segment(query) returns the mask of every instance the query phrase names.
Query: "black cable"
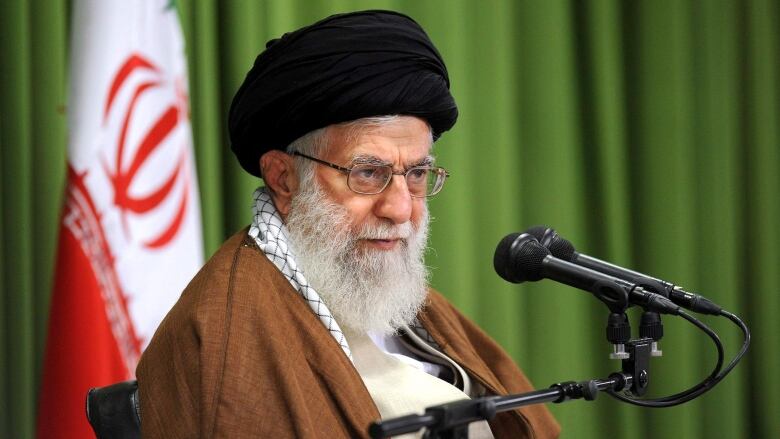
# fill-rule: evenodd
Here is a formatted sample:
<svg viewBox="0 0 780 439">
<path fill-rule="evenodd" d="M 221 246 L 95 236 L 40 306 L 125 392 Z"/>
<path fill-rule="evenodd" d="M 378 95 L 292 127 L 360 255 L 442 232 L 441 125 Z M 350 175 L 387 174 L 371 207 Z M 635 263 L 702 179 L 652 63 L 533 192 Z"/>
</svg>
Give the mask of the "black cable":
<svg viewBox="0 0 780 439">
<path fill-rule="evenodd" d="M 621 401 L 638 406 L 655 408 L 668 407 L 681 404 L 694 398 L 707 391 L 715 385 L 723 364 L 724 356 L 723 346 L 717 334 L 705 324 L 699 320 L 681 310 L 679 315 L 707 334 L 713 341 L 716 347 L 718 354 L 718 359 L 716 365 L 710 375 L 699 383 L 681 392 L 666 397 L 646 399 L 638 399 L 619 394 L 613 391 L 607 391 L 608 394 Z"/>
<path fill-rule="evenodd" d="M 748 350 L 751 340 L 751 335 L 749 329 L 745 323 L 738 317 L 736 315 L 725 310 L 721 310 L 720 315 L 726 317 L 738 326 L 742 330 L 744 339 L 742 347 L 738 353 L 715 380 L 719 381 L 722 380 L 736 365 L 742 358 Z"/>
<path fill-rule="evenodd" d="M 704 330 L 702 327 L 707 328 L 707 330 L 712 331 L 717 339 L 716 344 L 718 352 L 718 361 L 716 366 L 712 373 L 703 381 L 689 389 L 670 396 L 644 400 L 645 401 L 652 401 L 662 403 L 673 401 L 677 401 L 687 397 L 695 393 L 697 397 L 702 389 L 708 389 L 714 386 L 717 382 L 717 378 L 721 371 L 725 355 L 724 353 L 722 344 L 718 336 L 710 328 L 688 314 L 687 316 L 682 316 L 687 319 L 689 317 L 697 321 L 703 326 L 699 328 Z M 691 399 L 685 399 L 674 404 L 675 405 L 680 404 Z"/>
<path fill-rule="evenodd" d="M 697 397 L 710 390 L 724 378 L 736 365 L 746 353 L 749 346 L 751 337 L 750 332 L 744 322 L 735 315 L 727 311 L 721 310 L 720 315 L 726 317 L 738 326 L 742 330 L 744 338 L 742 347 L 729 364 L 720 373 L 704 386 L 677 400 L 673 397 L 660 398 L 660 400 L 672 400 L 676 402 L 673 405 L 681 404 Z"/>
</svg>

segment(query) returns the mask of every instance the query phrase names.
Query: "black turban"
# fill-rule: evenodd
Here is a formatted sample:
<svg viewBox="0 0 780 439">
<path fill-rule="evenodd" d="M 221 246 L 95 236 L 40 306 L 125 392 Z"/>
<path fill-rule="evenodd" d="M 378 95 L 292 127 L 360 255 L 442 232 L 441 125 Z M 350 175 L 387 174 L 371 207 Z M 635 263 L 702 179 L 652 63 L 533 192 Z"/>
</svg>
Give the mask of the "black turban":
<svg viewBox="0 0 780 439">
<path fill-rule="evenodd" d="M 442 58 L 422 28 L 410 18 L 402 14 L 388 11 L 363 11 L 332 16 L 268 42 L 265 50 L 259 55 L 233 100 L 228 121 L 231 146 L 243 168 L 252 174 L 260 176 L 259 157 L 269 150 L 286 148 L 292 141 L 313 130 L 337 123 L 373 116 L 400 114 L 421 117 L 430 124 L 435 139 L 453 126 L 457 118 L 457 108 L 449 89 L 449 78 Z"/>
</svg>

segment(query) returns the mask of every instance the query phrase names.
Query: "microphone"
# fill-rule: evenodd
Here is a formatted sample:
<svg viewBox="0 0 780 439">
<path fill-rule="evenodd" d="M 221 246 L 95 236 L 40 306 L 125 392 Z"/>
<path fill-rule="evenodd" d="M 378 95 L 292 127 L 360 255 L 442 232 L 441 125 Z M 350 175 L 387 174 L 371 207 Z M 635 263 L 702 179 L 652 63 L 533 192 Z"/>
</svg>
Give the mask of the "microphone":
<svg viewBox="0 0 780 439">
<path fill-rule="evenodd" d="M 702 314 L 720 315 L 722 308 L 706 298 L 697 294 L 688 292 L 678 285 L 618 266 L 602 260 L 580 253 L 576 252 L 574 246 L 567 240 L 561 237 L 554 229 L 543 226 L 536 226 L 528 229 L 525 233 L 535 238 L 555 256 L 578 266 L 588 268 L 629 282 L 668 298 L 673 302 L 683 307 Z"/>
<path fill-rule="evenodd" d="M 536 281 L 546 278 L 592 293 L 606 304 L 614 312 L 622 312 L 630 304 L 635 304 L 656 312 L 677 315 L 680 308 L 664 296 L 646 291 L 641 287 L 631 282 L 581 266 L 572 263 L 556 257 L 532 235 L 528 233 L 513 233 L 503 238 L 497 247 L 494 256 L 494 267 L 499 276 L 512 283 L 521 283 L 525 281 Z"/>
</svg>

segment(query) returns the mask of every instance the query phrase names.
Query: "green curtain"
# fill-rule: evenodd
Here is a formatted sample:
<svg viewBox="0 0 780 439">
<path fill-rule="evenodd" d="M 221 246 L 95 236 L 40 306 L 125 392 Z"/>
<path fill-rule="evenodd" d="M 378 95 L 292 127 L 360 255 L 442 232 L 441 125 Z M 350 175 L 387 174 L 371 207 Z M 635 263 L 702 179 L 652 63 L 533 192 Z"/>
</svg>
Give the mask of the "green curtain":
<svg viewBox="0 0 780 439">
<path fill-rule="evenodd" d="M 434 147 L 440 163 L 453 173 L 446 189 L 430 203 L 434 220 L 428 262 L 432 269 L 432 283 L 506 348 L 539 388 L 560 381 L 604 377 L 621 366 L 607 356 L 610 348 L 604 338 L 607 309 L 585 293 L 545 281 L 521 286 L 504 283 L 491 268 L 495 246 L 504 235 L 538 224 L 550 225 L 574 243 L 579 251 L 672 280 L 701 292 L 745 319 L 755 337 L 749 354 L 728 378 L 702 398 L 672 409 L 644 409 L 622 404 L 603 394 L 594 402 L 578 401 L 549 406 L 563 427 L 563 438 L 636 437 L 640 438 L 775 437 L 780 433 L 780 293 L 780 149 L 780 5 L 771 0 L 721 1 L 585 1 L 441 0 L 350 1 L 300 0 L 252 1 L 182 0 L 179 5 L 188 48 L 192 113 L 202 204 L 206 254 L 211 254 L 227 236 L 248 223 L 250 194 L 259 181 L 241 172 L 227 146 L 224 116 L 233 94 L 267 40 L 332 13 L 384 7 L 408 13 L 422 24 L 445 57 L 461 114 L 458 124 Z M 0 229 L 0 437 L 30 438 L 33 431 L 65 169 L 69 1 L 4 0 L 0 9 Z M 703 378 L 714 365 L 715 351 L 707 338 L 684 321 L 666 317 L 662 358 L 653 358 L 651 393 L 658 396 L 681 390 Z M 721 336 L 730 358 L 742 344 L 739 331 L 724 319 L 704 318 Z"/>
</svg>

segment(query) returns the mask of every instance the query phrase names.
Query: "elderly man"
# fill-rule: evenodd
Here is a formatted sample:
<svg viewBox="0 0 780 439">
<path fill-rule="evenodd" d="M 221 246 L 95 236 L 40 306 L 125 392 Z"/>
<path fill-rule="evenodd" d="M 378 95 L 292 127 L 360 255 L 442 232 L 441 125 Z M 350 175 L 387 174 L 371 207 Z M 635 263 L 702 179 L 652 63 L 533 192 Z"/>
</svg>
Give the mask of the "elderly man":
<svg viewBox="0 0 780 439">
<path fill-rule="evenodd" d="M 435 164 L 431 149 L 434 140 L 454 125 L 457 115 L 443 61 L 423 30 L 410 18 L 393 12 L 367 11 L 333 16 L 270 42 L 258 58 L 232 103 L 229 121 L 232 147 L 245 170 L 264 179 L 265 186 L 254 193 L 253 224 L 228 240 L 194 278 L 155 334 L 137 369 L 141 401 L 142 425 L 144 438 L 207 437 L 366 437 L 369 422 L 422 411 L 427 406 L 476 396 L 524 392 L 533 389 L 522 373 L 501 348 L 426 283 L 428 275 L 423 259 L 428 227 L 427 198 L 441 191 L 449 173 Z M 556 437 L 558 425 L 543 406 L 528 406 L 470 426 L 471 437 Z"/>
</svg>

